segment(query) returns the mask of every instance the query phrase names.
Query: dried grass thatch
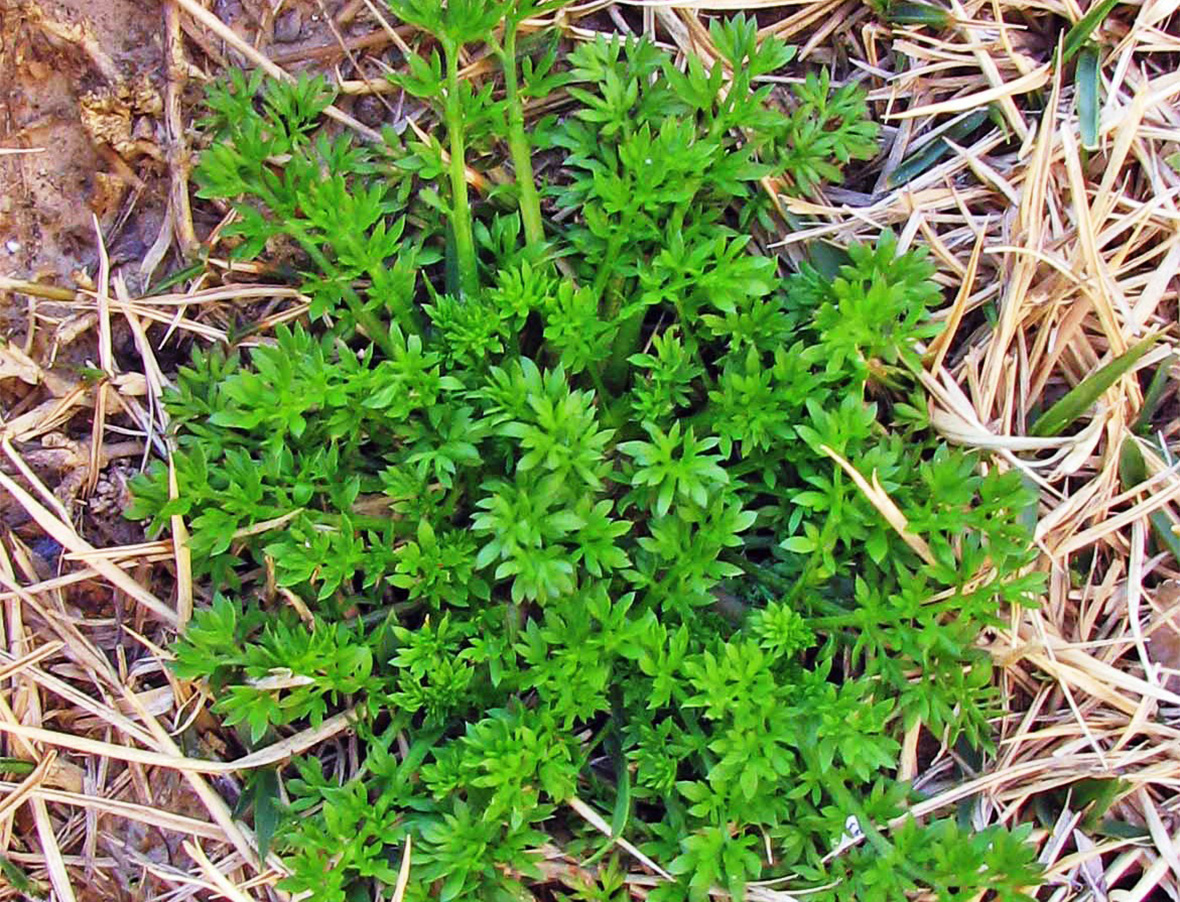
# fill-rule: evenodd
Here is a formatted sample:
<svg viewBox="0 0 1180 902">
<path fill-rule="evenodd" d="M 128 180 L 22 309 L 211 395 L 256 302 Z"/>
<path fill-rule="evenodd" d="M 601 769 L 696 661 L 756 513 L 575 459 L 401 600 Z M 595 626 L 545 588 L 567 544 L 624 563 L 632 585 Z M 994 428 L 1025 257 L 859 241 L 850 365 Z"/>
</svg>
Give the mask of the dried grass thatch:
<svg viewBox="0 0 1180 902">
<path fill-rule="evenodd" d="M 607 26 L 647 30 L 682 53 L 714 57 L 704 22 L 712 11 L 754 10 L 764 29 L 800 46 L 800 66 L 822 63 L 870 88 L 874 114 L 886 125 L 883 162 L 852 187 L 781 204 L 795 227 L 773 244 L 790 257 L 819 240 L 842 244 L 894 228 L 903 244 L 930 247 L 947 293 L 946 331 L 929 350 L 927 384 L 934 419 L 951 441 L 991 451 L 996 466 L 1020 468 L 1041 493 L 1036 534 L 1050 588 L 1039 609 L 1018 610 L 986 641 L 999 666 L 1007 712 L 995 725 L 1000 751 L 969 783 L 944 782 L 956 761 L 948 748 L 918 775 L 916 733 L 906 747 L 901 773 L 929 791 L 919 815 L 969 801 L 976 823 L 1033 821 L 1049 881 L 1041 899 L 1180 897 L 1176 790 L 1180 776 L 1180 578 L 1172 552 L 1180 478 L 1169 454 L 1177 432 L 1173 355 L 1180 274 L 1180 12 L 1176 0 L 1149 0 L 1117 7 L 1092 31 L 1099 50 L 1097 96 L 1096 137 L 1078 114 L 1079 88 L 1056 59 L 1069 27 L 1085 14 L 1074 0 L 949 0 L 945 25 L 888 28 L 861 0 L 651 0 L 618 6 L 595 1 L 564 10 L 559 22 L 575 40 Z M 254 304 L 261 331 L 304 312 L 303 300 L 289 289 L 235 284 L 217 259 L 175 294 L 136 298 L 104 259 L 92 284 L 77 291 L 4 279 L 0 293 L 31 303 L 26 346 L 0 345 L 0 378 L 24 381 L 30 392 L 0 422 L 0 511 L 18 526 L 0 537 L 1 723 L 8 755 L 30 763 L 0 787 L 0 852 L 57 898 L 283 898 L 272 886 L 283 865 L 272 858 L 260 871 L 254 838 L 227 807 L 234 774 L 327 741 L 348 726 L 343 716 L 244 759 L 226 762 L 203 694 L 169 675 L 164 648 L 194 604 L 182 521 L 174 522 L 173 540 L 98 548 L 80 534 L 74 498 L 97 498 L 121 461 L 165 450 L 158 396 L 168 377 L 146 335 L 151 322 L 211 340 L 225 337 L 225 306 Z M 180 82 L 196 69 L 185 58 L 184 33 L 214 67 L 234 54 L 283 78 L 285 66 L 323 63 L 334 49 L 269 58 L 193 0 L 165 0 L 163 22 L 170 62 L 166 114 L 173 135 L 183 136 Z M 1104 393 L 1079 433 L 1065 437 L 1031 435 L 1029 417 L 1151 333 L 1159 342 Z M 144 267 L 155 269 L 174 238 L 183 249 L 194 246 L 183 143 L 170 149 L 172 229 Z M 363 54 L 405 38 L 367 0 L 342 4 L 336 22 L 372 21 L 370 37 L 340 42 L 366 72 Z M 1082 815 L 1086 791 L 1118 776 L 1109 818 L 1124 829 L 1099 831 Z M 90 381 L 68 378 L 52 364 L 59 347 L 85 345 L 101 376 Z M 130 336 L 145 363 L 141 372 L 121 372 L 111 347 L 114 329 Z M 1140 375 L 1162 371 L 1149 420 L 1138 423 L 1145 401 Z M 378 91 L 373 80 L 356 78 L 343 84 L 345 99 Z M 989 103 L 998 113 L 991 125 L 959 126 Z M 36 550 L 42 535 L 64 549 L 56 565 Z M 366 137 L 370 130 L 342 108 L 330 115 Z M 63 440 L 61 431 L 89 422 L 90 441 Z M 573 866 L 552 849 L 553 874 Z M 1137 473 L 1125 466 L 1131 446 L 1142 460 Z M 181 748 L 179 737 L 201 736 L 205 746 Z M 63 485 L 46 485 L 44 473 L 60 474 Z M 653 879 L 636 873 L 637 892 Z"/>
</svg>

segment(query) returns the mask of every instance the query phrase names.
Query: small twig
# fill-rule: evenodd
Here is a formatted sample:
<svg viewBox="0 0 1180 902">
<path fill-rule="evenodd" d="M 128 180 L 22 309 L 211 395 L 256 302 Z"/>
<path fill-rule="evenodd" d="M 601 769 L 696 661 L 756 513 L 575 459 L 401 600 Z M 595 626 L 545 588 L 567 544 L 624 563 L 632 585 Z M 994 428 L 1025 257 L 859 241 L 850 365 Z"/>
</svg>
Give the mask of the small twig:
<svg viewBox="0 0 1180 902">
<path fill-rule="evenodd" d="M 344 27 L 350 24 L 355 19 L 361 8 L 364 4 L 364 0 L 349 0 L 340 11 L 336 18 L 336 24 L 340 27 Z"/>
<path fill-rule="evenodd" d="M 321 61 L 328 58 L 339 57 L 342 45 L 332 42 L 309 47 L 293 48 L 289 50 L 275 53 L 270 57 L 273 62 L 281 64 L 288 64 L 313 60 Z M 405 37 L 413 33 L 404 28 L 400 31 L 393 29 L 399 37 L 397 42 L 381 30 L 376 30 L 362 35 L 346 38 L 343 45 L 350 50 L 373 50 L 386 46 L 392 42 L 405 47 Z"/>
<path fill-rule="evenodd" d="M 171 180 L 171 212 L 176 239 L 183 255 L 188 258 L 199 245 L 193 224 L 191 204 L 188 190 L 190 159 L 182 115 L 181 100 L 188 73 L 181 31 L 179 11 L 176 0 L 164 0 L 165 24 L 165 45 L 167 81 L 165 97 L 165 121 L 168 142 L 166 150 Z"/>
<path fill-rule="evenodd" d="M 255 769 L 279 763 L 322 743 L 345 730 L 353 723 L 353 712 L 349 710 L 326 719 L 317 727 L 306 730 L 258 751 L 229 762 L 198 759 L 172 754 L 150 751 L 43 728 L 0 721 L 0 732 L 21 738 L 83 753 L 97 755 L 145 766 L 167 768 L 189 774 L 230 774 L 240 771 Z"/>
<path fill-rule="evenodd" d="M 72 289 L 47 285 L 37 282 L 12 278 L 5 276 L 0 276 L 0 291 L 9 291 L 56 301 L 71 302 L 75 299 L 76 292 Z"/>
<path fill-rule="evenodd" d="M 360 62 L 356 57 L 351 49 L 347 48 L 345 40 L 327 8 L 323 0 L 317 0 L 318 6 L 325 21 L 338 44 L 344 51 L 349 61 L 366 85 L 372 86 L 371 81 L 365 73 Z M 382 104 L 396 120 L 398 113 L 391 104 L 374 89 L 370 91 Z"/>
<path fill-rule="evenodd" d="M 183 842 L 183 849 L 195 860 L 205 875 L 216 887 L 220 895 L 232 902 L 253 902 L 248 896 L 231 882 L 209 859 L 197 840 Z"/>
<path fill-rule="evenodd" d="M 401 35 L 387 20 L 381 13 L 372 0 L 361 0 L 375 19 L 394 44 L 406 56 L 413 52 Z"/>
<path fill-rule="evenodd" d="M 572 796 L 565 801 L 580 816 L 601 833 L 615 842 L 637 860 L 667 881 L 675 881 L 672 875 L 658 865 L 625 838 L 615 836 L 609 824 L 593 809 L 576 796 Z"/>
<path fill-rule="evenodd" d="M 16 500 L 44 531 L 62 546 L 76 552 L 94 552 L 94 547 L 83 539 L 64 521 L 39 502 L 20 485 L 0 470 L 0 485 Z M 97 558 L 92 566 L 102 575 L 169 625 L 174 625 L 177 620 L 175 612 L 121 569 L 114 565 Z M 15 451 L 10 451 L 10 455 L 15 455 Z M 10 447 L 5 443 L 7 451 Z"/>
<path fill-rule="evenodd" d="M 412 858 L 412 834 L 406 834 L 401 865 L 391 902 L 402 902 L 408 885 Z"/>
</svg>

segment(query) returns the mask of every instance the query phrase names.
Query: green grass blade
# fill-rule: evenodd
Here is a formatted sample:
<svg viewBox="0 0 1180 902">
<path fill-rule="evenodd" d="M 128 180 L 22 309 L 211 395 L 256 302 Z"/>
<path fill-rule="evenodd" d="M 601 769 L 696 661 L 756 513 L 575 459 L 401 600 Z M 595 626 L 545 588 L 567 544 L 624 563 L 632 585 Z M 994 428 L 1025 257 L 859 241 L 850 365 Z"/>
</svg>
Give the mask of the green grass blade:
<svg viewBox="0 0 1180 902">
<path fill-rule="evenodd" d="M 261 866 L 265 867 L 265 861 L 280 819 L 279 801 L 280 795 L 277 772 L 270 768 L 259 770 L 253 786 L 254 829 L 257 842 Z"/>
<path fill-rule="evenodd" d="M 38 884 L 34 882 L 24 870 L 10 860 L 7 856 L 0 854 L 0 873 L 9 886 L 20 894 L 22 898 L 38 902 L 47 898 L 47 891 Z"/>
<path fill-rule="evenodd" d="M 8 757 L 2 757 L 0 760 L 0 774 L 13 775 L 26 775 L 32 772 L 35 768 L 34 763 L 23 759 Z"/>
<path fill-rule="evenodd" d="M 1099 398 L 1137 363 L 1155 343 L 1159 336 L 1150 336 L 1084 379 L 1038 418 L 1033 424 L 1029 432 L 1031 436 L 1048 437 L 1058 435 L 1081 417 Z"/>
<path fill-rule="evenodd" d="M 1120 452 L 1119 468 L 1120 480 L 1123 490 L 1125 491 L 1143 482 L 1146 478 L 1146 464 L 1140 448 L 1132 438 L 1124 442 Z"/>
<path fill-rule="evenodd" d="M 1175 531 L 1172 522 L 1164 512 L 1158 510 L 1148 515 L 1151 529 L 1151 533 L 1161 548 L 1167 549 L 1174 558 L 1180 559 L 1180 538 Z"/>
<path fill-rule="evenodd" d="M 828 279 L 833 280 L 839 276 L 841 267 L 851 264 L 851 259 L 845 250 L 830 242 L 822 240 L 817 240 L 808 249 L 808 259 L 816 269 Z"/>
<path fill-rule="evenodd" d="M 1156 370 L 1145 394 L 1142 406 L 1133 426 L 1133 431 L 1137 434 L 1145 434 L 1151 430 L 1152 422 L 1165 394 L 1168 385 L 1171 368 L 1180 360 L 1177 355 L 1171 354 L 1163 361 Z"/>
<path fill-rule="evenodd" d="M 1098 149 L 1099 115 L 1099 65 L 1100 55 L 1097 47 L 1088 43 L 1079 54 L 1075 75 L 1081 142 L 1084 149 L 1092 151 Z"/>
<path fill-rule="evenodd" d="M 630 772 L 617 733 L 612 731 L 607 743 L 611 756 L 615 763 L 616 775 L 616 801 L 612 817 L 610 838 L 588 859 L 582 863 L 582 867 L 589 867 L 596 863 L 612 850 L 625 831 L 629 820 L 631 809 L 631 797 Z"/>
<path fill-rule="evenodd" d="M 629 819 L 631 807 L 630 772 L 626 761 L 620 757 L 622 765 L 618 770 L 616 802 L 612 817 L 611 829 L 612 835 L 616 839 L 622 836 L 626 828 Z"/>
<path fill-rule="evenodd" d="M 851 263 L 851 258 L 845 249 L 829 241 L 821 239 L 814 239 L 801 243 L 807 259 L 826 278 L 834 280 L 839 274 L 841 267 Z M 786 222 L 792 231 L 799 231 L 807 228 L 807 223 L 800 217 L 787 211 L 785 215 Z"/>
<path fill-rule="evenodd" d="M 1068 63 L 1085 46 L 1098 26 L 1118 4 L 1119 0 L 1099 0 L 1066 34 L 1063 40 L 1062 63 Z"/>
<path fill-rule="evenodd" d="M 261 863 L 265 861 L 279 818 L 279 809 L 277 803 L 279 792 L 277 772 L 273 769 L 268 768 L 256 771 L 252 774 L 238 799 L 233 812 L 234 817 L 241 818 L 252 809 L 254 818 L 254 829 Z"/>
<path fill-rule="evenodd" d="M 957 122 L 938 137 L 929 141 L 921 148 L 902 161 L 887 179 L 888 186 L 894 188 L 908 183 L 935 166 L 951 150 L 946 138 L 957 142 L 967 137 L 986 121 L 989 115 L 987 110 L 977 110 Z"/>
<path fill-rule="evenodd" d="M 205 268 L 205 263 L 197 263 L 181 269 L 165 278 L 151 287 L 146 296 L 154 296 L 162 293 L 168 289 L 190 278 L 196 278 Z"/>
<path fill-rule="evenodd" d="M 913 25 L 925 25 L 937 28 L 944 28 L 950 23 L 950 17 L 947 11 L 931 4 L 920 2 L 902 2 L 891 5 L 888 14 L 889 21 L 894 24 Z"/>
<path fill-rule="evenodd" d="M 1114 818 L 1109 818 L 1093 829 L 1095 835 L 1124 840 L 1150 840 L 1151 835 L 1147 828 Z"/>
<path fill-rule="evenodd" d="M 1133 789 L 1133 785 L 1119 778 L 1085 778 L 1070 787 L 1070 801 L 1074 810 L 1085 811 L 1084 822 L 1091 830 L 1100 823 L 1116 800 Z"/>
<path fill-rule="evenodd" d="M 1119 463 L 1119 471 L 1121 486 L 1124 491 L 1128 491 L 1147 480 L 1146 463 L 1138 443 L 1130 438 L 1122 446 Z M 1158 509 L 1148 516 L 1151 534 L 1159 547 L 1168 550 L 1175 558 L 1180 559 L 1180 537 L 1173 530 L 1172 521 L 1164 511 Z"/>
</svg>

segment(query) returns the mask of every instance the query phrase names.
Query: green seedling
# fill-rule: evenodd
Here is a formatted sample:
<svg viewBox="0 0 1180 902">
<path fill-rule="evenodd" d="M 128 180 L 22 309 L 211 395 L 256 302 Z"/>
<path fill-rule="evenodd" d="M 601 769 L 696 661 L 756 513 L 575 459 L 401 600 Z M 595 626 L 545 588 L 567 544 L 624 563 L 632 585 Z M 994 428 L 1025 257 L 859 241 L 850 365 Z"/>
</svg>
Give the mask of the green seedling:
<svg viewBox="0 0 1180 902">
<path fill-rule="evenodd" d="M 975 639 L 1007 603 L 1030 603 L 1036 592 L 1021 479 L 942 442 L 930 427 L 916 372 L 941 296 L 923 251 L 900 254 L 892 235 L 787 276 L 764 248 L 774 215 L 765 184 L 807 193 L 877 152 L 863 92 L 810 71 L 784 106 L 764 77 L 782 72 L 794 54 L 743 15 L 711 22 L 716 63 L 676 62 L 650 41 L 597 38 L 558 59 L 551 42 L 513 43 L 520 23 L 541 7 L 404 0 L 393 11 L 427 33 L 398 82 L 433 107 L 448 150 L 436 139 L 362 147 L 319 127 L 329 95 L 321 81 L 276 86 L 242 76 L 210 90 L 209 144 L 195 173 L 201 195 L 233 203 L 238 257 L 284 252 L 296 260 L 311 316 L 251 350 L 198 350 L 164 401 L 174 430 L 176 493 L 161 465 L 136 480 L 132 515 L 161 530 L 180 515 L 190 530 L 194 576 L 215 593 L 176 645 L 176 674 L 208 684 L 218 713 L 251 745 L 263 745 L 349 709 L 357 740 L 312 750 L 253 782 L 248 800 L 271 846 L 291 869 L 282 887 L 327 902 L 391 895 L 407 843 L 412 846 L 408 899 L 518 900 L 544 877 L 539 851 L 552 844 L 582 862 L 639 852 L 673 877 L 645 890 L 652 901 L 705 900 L 718 888 L 741 900 L 753 880 L 827 900 L 899 900 L 909 893 L 1018 900 L 1037 872 L 1023 833 L 931 821 L 890 829 L 913 795 L 896 777 L 901 736 L 919 723 L 940 739 L 986 748 L 994 705 L 989 660 Z M 930 551 L 919 556 L 830 457 L 833 451 L 876 479 Z M 468 176 L 510 160 L 518 184 L 484 202 L 472 202 Z M 562 90 L 563 115 L 523 128 L 523 100 Z M 500 63 L 479 80 L 458 78 L 459 51 L 484 49 Z M 612 863 L 580 897 L 618 898 Z M 572 799 L 611 815 L 608 837 L 577 815 Z M 852 816 L 865 838 L 832 855 Z"/>
</svg>

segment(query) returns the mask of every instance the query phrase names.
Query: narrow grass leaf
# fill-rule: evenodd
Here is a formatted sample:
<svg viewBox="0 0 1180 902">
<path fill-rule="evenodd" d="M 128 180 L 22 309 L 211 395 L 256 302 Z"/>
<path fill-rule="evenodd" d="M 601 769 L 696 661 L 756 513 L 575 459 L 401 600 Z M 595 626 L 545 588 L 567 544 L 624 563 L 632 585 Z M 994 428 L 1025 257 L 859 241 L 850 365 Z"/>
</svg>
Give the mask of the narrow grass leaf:
<svg viewBox="0 0 1180 902">
<path fill-rule="evenodd" d="M 613 813 L 611 827 L 612 835 L 616 838 L 622 835 L 626 828 L 628 822 L 631 805 L 630 788 L 630 772 L 624 758 L 622 762 L 623 766 L 618 769 L 618 778 L 616 802 Z"/>
<path fill-rule="evenodd" d="M 277 773 L 272 767 L 258 771 L 254 776 L 252 788 L 254 817 L 254 829 L 261 863 L 265 863 L 279 820 L 280 815 L 278 803 L 279 791 Z"/>
<path fill-rule="evenodd" d="M 1079 54 L 1075 75 L 1081 142 L 1084 149 L 1091 151 L 1098 149 L 1099 113 L 1099 65 L 1100 57 L 1098 48 L 1092 44 L 1087 44 Z"/>
<path fill-rule="evenodd" d="M 277 773 L 273 768 L 264 768 L 251 774 L 243 792 L 238 799 L 233 812 L 234 817 L 241 819 L 251 810 L 253 811 L 254 827 L 260 861 L 264 863 L 279 821 L 279 811 L 276 801 L 279 796 Z"/>
<path fill-rule="evenodd" d="M 901 2 L 891 6 L 888 16 L 889 21 L 894 24 L 909 25 L 925 25 L 937 28 L 944 28 L 950 23 L 950 15 L 946 10 L 928 3 L 916 2 Z"/>
<path fill-rule="evenodd" d="M 1063 40 L 1062 64 L 1068 63 L 1072 58 L 1080 52 L 1090 39 L 1093 33 L 1106 18 L 1120 0 L 1099 0 L 1066 34 Z"/>
<path fill-rule="evenodd" d="M 838 277 L 842 267 L 851 263 L 851 259 L 845 250 L 832 243 L 823 240 L 812 243 L 808 249 L 809 259 L 819 272 L 829 279 L 834 279 Z"/>
<path fill-rule="evenodd" d="M 0 853 L 0 872 L 9 886 L 24 898 L 38 902 L 47 898 L 47 893 L 44 888 L 33 881 L 24 870 L 14 863 L 6 856 Z"/>
<path fill-rule="evenodd" d="M 195 278 L 203 273 L 206 267 L 205 263 L 198 263 L 181 269 L 169 275 L 153 286 L 147 291 L 145 296 L 156 296 L 181 283 L 191 278 Z"/>
<path fill-rule="evenodd" d="M 590 867 L 612 850 L 617 842 L 623 835 L 628 823 L 631 809 L 630 771 L 616 736 L 609 744 L 617 775 L 616 800 L 612 816 L 610 839 L 589 859 L 582 863 L 582 867 Z"/>
<path fill-rule="evenodd" d="M 32 772 L 35 766 L 32 762 L 17 758 L 8 757 L 0 758 L 0 773 L 7 774 L 11 774 L 24 775 Z"/>
<path fill-rule="evenodd" d="M 1119 472 L 1122 489 L 1128 491 L 1147 480 L 1146 463 L 1139 445 L 1131 438 L 1124 442 L 1120 453 Z M 1172 529 L 1172 521 L 1163 510 L 1155 510 L 1148 515 L 1151 533 L 1159 547 L 1167 549 L 1175 558 L 1180 559 L 1180 538 Z"/>
<path fill-rule="evenodd" d="M 889 187 L 898 187 L 910 182 L 935 166 L 951 149 L 947 139 L 960 143 L 983 124 L 988 118 L 988 109 L 975 111 L 947 128 L 944 134 L 928 142 L 900 163 L 887 180 Z"/>
<path fill-rule="evenodd" d="M 1074 807 L 1085 812 L 1082 824 L 1088 830 L 1097 826 L 1116 800 L 1130 791 L 1133 787 L 1127 781 L 1119 779 L 1093 778 L 1080 780 L 1071 787 L 1070 799 Z"/>
<path fill-rule="evenodd" d="M 1173 354 L 1164 359 L 1157 368 L 1145 393 L 1143 402 L 1132 428 L 1136 434 L 1144 435 L 1151 431 L 1153 421 L 1168 387 L 1170 372 L 1180 359 L 1177 355 Z"/>
<path fill-rule="evenodd" d="M 1158 336 L 1152 336 L 1145 339 L 1084 379 L 1036 420 L 1029 431 L 1030 435 L 1039 437 L 1056 436 L 1075 422 L 1108 390 L 1140 360 L 1154 345 Z"/>
<path fill-rule="evenodd" d="M 1142 827 L 1120 820 L 1110 818 L 1105 820 L 1092 831 L 1098 835 L 1116 839 L 1137 840 L 1145 840 L 1150 838 L 1149 831 Z"/>
<path fill-rule="evenodd" d="M 1127 440 L 1123 444 L 1120 454 L 1119 467 L 1120 479 L 1124 492 L 1146 480 L 1146 464 L 1140 449 L 1134 440 Z"/>
</svg>

